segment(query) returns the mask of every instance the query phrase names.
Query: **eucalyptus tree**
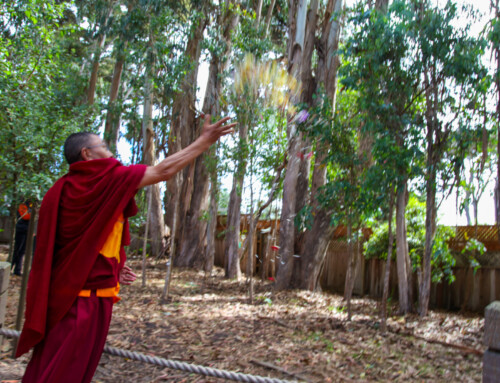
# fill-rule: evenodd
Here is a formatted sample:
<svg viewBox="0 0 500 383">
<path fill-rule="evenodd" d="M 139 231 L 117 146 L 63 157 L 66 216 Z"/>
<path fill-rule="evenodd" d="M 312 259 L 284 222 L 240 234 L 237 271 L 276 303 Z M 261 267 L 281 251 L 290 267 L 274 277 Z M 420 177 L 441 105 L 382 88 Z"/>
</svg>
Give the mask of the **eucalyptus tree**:
<svg viewBox="0 0 500 383">
<path fill-rule="evenodd" d="M 325 248 L 330 240 L 332 230 L 340 224 L 345 224 L 347 231 L 347 240 L 349 256 L 345 283 L 344 296 L 347 303 L 348 318 L 351 319 L 351 300 L 355 277 L 356 265 L 361 255 L 360 248 L 360 238 L 362 223 L 367 211 L 366 195 L 367 191 L 363 188 L 367 172 L 366 159 L 360 147 L 360 140 L 359 127 L 363 120 L 363 114 L 357 111 L 355 102 L 358 96 L 354 91 L 343 91 L 338 94 L 334 110 L 325 95 L 326 102 L 318 103 L 318 107 L 309 109 L 310 115 L 299 126 L 310 138 L 321 138 L 323 145 L 329 148 L 323 161 L 317 165 L 326 168 L 326 181 L 316 192 L 316 205 L 309 206 L 301 211 L 297 219 L 299 232 L 311 232 L 317 222 L 322 222 L 325 231 L 331 234 L 327 237 L 320 234 L 318 240 L 325 241 Z M 309 257 L 307 251 L 303 250 L 301 258 L 301 287 L 312 289 L 317 288 L 323 257 Z M 304 246 L 306 250 L 312 244 L 309 239 Z"/>
<path fill-rule="evenodd" d="M 479 62 L 484 42 L 468 36 L 467 27 L 459 28 L 452 25 L 457 16 L 457 6 L 450 2 L 441 8 L 422 1 L 404 2 L 394 1 L 385 15 L 370 14 L 360 10 L 354 21 L 360 25 L 344 51 L 353 60 L 346 65 L 344 84 L 360 91 L 359 109 L 369 112 L 365 127 L 372 132 L 374 141 L 372 153 L 375 159 L 381 159 L 394 165 L 394 182 L 398 188 L 397 199 L 404 202 L 407 180 L 422 176 L 427 198 L 426 248 L 421 261 L 416 267 L 419 277 L 419 301 L 421 316 L 426 314 L 431 277 L 431 255 L 436 226 L 436 194 L 438 181 L 444 191 L 448 193 L 456 180 L 455 174 L 462 168 L 465 156 L 464 145 L 465 132 L 476 128 L 466 123 L 464 108 L 468 103 L 475 103 L 485 73 Z M 406 313 L 410 308 L 411 298 L 407 296 L 409 281 L 402 284 L 409 274 L 411 268 L 407 256 L 402 259 L 398 258 L 398 278 L 401 310 Z M 404 207 L 397 212 L 397 238 L 406 237 Z M 406 240 L 398 242 L 404 246 L 401 252 L 399 243 L 397 254 L 408 254 Z M 424 144 L 427 148 L 425 154 L 421 148 Z"/>
<path fill-rule="evenodd" d="M 236 8 L 236 2 L 229 1 L 224 3 L 223 7 L 217 8 L 216 22 L 210 26 L 211 40 L 207 39 L 208 51 L 211 57 L 205 94 L 202 107 L 203 113 L 215 116 L 221 115 L 223 97 L 224 75 L 228 67 L 230 54 L 232 49 L 232 34 L 239 22 L 239 13 Z M 215 255 L 215 241 L 218 207 L 218 195 L 219 191 L 218 170 L 220 163 L 218 157 L 219 143 L 210 149 L 208 155 L 204 155 L 204 161 L 198 161 L 197 166 L 201 168 L 205 167 L 207 171 L 198 171 L 199 174 L 206 174 L 205 178 L 201 176 L 199 182 L 208 182 L 209 203 L 207 220 L 200 219 L 203 212 L 200 208 L 197 215 L 193 214 L 193 218 L 198 218 L 194 222 L 192 233 L 198 235 L 192 235 L 193 249 L 201 250 L 204 257 L 203 268 L 207 273 L 211 273 L 213 267 Z M 198 197 L 203 201 L 204 196 Z"/>
<path fill-rule="evenodd" d="M 215 248 L 214 240 L 217 215 L 217 196 L 218 188 L 217 171 L 218 167 L 217 144 L 208 152 L 195 161 L 193 174 L 195 181 L 192 187 L 189 206 L 186 214 L 179 223 L 183 226 L 183 233 L 180 239 L 177 265 L 202 267 L 207 271 L 212 271 Z M 201 42 L 202 46 L 207 52 L 210 61 L 207 78 L 201 79 L 206 82 L 205 94 L 201 108 L 203 115 L 220 116 L 222 111 L 222 92 L 228 64 L 232 48 L 232 34 L 238 23 L 239 14 L 235 1 L 222 2 L 221 7 L 210 7 L 210 20 L 207 26 L 208 37 Z M 200 133 L 197 129 L 195 135 Z"/>
<path fill-rule="evenodd" d="M 131 40 L 138 37 L 136 32 L 143 27 L 140 8 L 136 4 L 136 0 L 128 0 L 124 12 L 120 6 L 121 16 L 114 24 L 118 31 L 117 37 L 114 41 L 113 47 L 115 60 L 110 86 L 104 130 L 104 139 L 113 153 L 117 152 L 121 115 L 121 108 L 122 102 L 118 99 L 124 68 L 128 54 L 128 45 Z"/>
<path fill-rule="evenodd" d="M 418 48 L 417 59 L 421 64 L 421 77 L 425 100 L 424 120 L 426 125 L 426 163 L 424 168 L 426 203 L 426 228 L 425 249 L 421 267 L 421 277 L 419 281 L 419 315 L 427 316 L 430 293 L 431 275 L 431 255 L 436 230 L 437 194 L 439 184 L 446 185 L 449 178 L 446 164 L 457 164 L 459 160 L 454 158 L 453 143 L 460 142 L 461 131 L 470 127 L 460 123 L 463 116 L 463 109 L 470 101 L 475 99 L 477 86 L 487 74 L 481 62 L 481 57 L 484 51 L 485 40 L 470 36 L 468 25 L 459 28 L 452 25 L 458 18 L 457 6 L 449 1 L 443 8 L 432 6 L 426 1 L 415 2 L 414 34 Z M 461 147 L 458 143 L 454 147 Z"/>
<path fill-rule="evenodd" d="M 323 162 L 329 150 L 321 142 L 321 138 L 315 137 L 313 141 L 297 128 L 295 119 L 287 126 L 288 150 L 288 160 L 283 188 L 283 203 L 281 211 L 279 258 L 281 263 L 277 275 L 276 285 L 278 289 L 285 289 L 299 285 L 311 289 L 316 288 L 316 281 L 308 283 L 302 279 L 301 270 L 310 266 L 317 269 L 310 270 L 309 274 L 318 275 L 333 229 L 330 224 L 330 218 L 317 204 L 318 191 L 326 183 L 326 170 Z M 289 61 L 289 72 L 300 82 L 302 91 L 295 101 L 307 109 L 315 104 L 314 95 L 320 93 L 321 88 L 327 96 L 326 100 L 322 97 L 317 98 L 334 108 L 335 102 L 337 69 L 339 65 L 337 51 L 341 25 L 342 0 L 330 0 L 325 3 L 314 0 L 309 8 L 306 1 L 291 2 L 289 9 L 289 39 L 287 43 L 287 53 Z M 297 214 L 309 204 L 313 205 L 315 218 L 312 228 L 304 233 L 297 232 L 295 221 Z M 314 169 L 310 189 L 309 182 L 312 154 L 314 154 Z"/>
<path fill-rule="evenodd" d="M 491 96 L 488 90 L 490 87 L 489 75 L 479 87 L 478 97 L 477 101 L 471 100 L 463 111 L 463 119 L 462 123 L 468 125 L 471 129 L 464 129 L 463 134 L 468 135 L 460 140 L 463 144 L 462 150 L 465 154 L 463 160 L 462 173 L 457 173 L 457 168 L 455 176 L 457 179 L 457 203 L 461 212 L 465 212 L 468 226 L 478 225 L 478 204 L 487 187 L 495 176 L 496 140 L 494 129 L 496 128 L 496 118 L 492 117 L 486 106 L 487 98 Z M 470 207 L 474 210 L 471 217 Z"/>
<path fill-rule="evenodd" d="M 495 216 L 499 241 L 500 239 L 500 8 L 498 0 L 491 0 L 491 10 L 492 16 L 488 32 L 488 38 L 494 57 L 494 61 L 493 65 L 494 69 L 494 75 L 493 77 L 496 89 L 495 100 L 496 104 L 495 115 L 493 119 L 496 123 L 497 133 L 497 154 L 495 194 L 494 193 L 495 203 Z"/>
<path fill-rule="evenodd" d="M 239 123 L 238 138 L 234 149 L 230 151 L 230 158 L 234 159 L 230 167 L 233 174 L 233 182 L 228 209 L 228 228 L 226 232 L 225 251 L 226 277 L 233 278 L 240 276 L 240 258 L 242 253 L 239 249 L 241 211 L 244 183 L 248 168 L 248 159 L 251 158 L 254 164 L 255 148 L 261 147 L 266 139 L 273 141 L 271 133 L 265 133 L 264 124 L 254 122 L 258 116 L 265 119 L 268 114 L 268 110 L 274 108 L 279 103 L 272 97 L 275 92 L 283 92 L 284 84 L 277 83 L 276 73 L 278 73 L 276 62 L 273 66 L 248 59 L 244 59 L 245 65 L 240 65 L 238 70 L 252 67 L 255 73 L 246 73 L 238 75 L 241 87 L 236 87 L 236 77 L 234 89 L 238 89 L 230 95 L 230 108 L 235 112 Z M 263 21 L 259 16 L 259 4 L 248 4 L 248 9 L 234 4 L 233 8 L 239 15 L 239 22 L 235 25 L 233 37 L 233 52 L 237 62 L 248 52 L 253 53 L 257 58 L 278 56 L 279 47 L 275 47 L 269 38 L 266 38 L 266 27 Z M 267 9 L 268 18 L 274 12 L 272 3 Z M 276 147 L 270 146 L 270 153 L 276 153 Z M 268 88 L 271 84 L 277 87 L 273 92 Z M 275 128 L 276 123 L 267 123 L 271 128 Z M 259 110 L 258 105 L 265 107 L 266 109 Z M 254 168 L 250 167 L 249 171 L 253 174 Z M 253 137 L 257 137 L 255 141 L 249 142 Z M 251 238 L 252 232 L 246 237 Z M 282 99 L 282 104 L 287 104 Z M 269 84 L 264 83 L 269 80 Z M 258 94 L 259 90 L 263 94 Z"/>
<path fill-rule="evenodd" d="M 32 233 L 38 203 L 51 185 L 67 168 L 61 153 L 62 146 L 67 135 L 77 130 L 85 114 L 85 108 L 79 106 L 79 101 L 84 96 L 84 82 L 79 73 L 78 68 L 79 57 L 72 43 L 81 31 L 72 22 L 67 5 L 52 1 L 15 1 L 0 3 L 0 101 L 2 108 L 0 115 L 0 139 L 2 143 L 0 150 L 0 189 L 2 190 L 3 210 L 9 204 L 14 227 L 16 208 L 20 198 L 28 198 L 35 204 L 29 228 Z M 31 250 L 33 246 L 33 236 L 28 236 L 27 247 L 17 321 L 19 326 L 23 316 L 24 300 L 30 265 Z"/>
<path fill-rule="evenodd" d="M 358 90 L 357 106 L 359 111 L 365 114 L 363 129 L 373 140 L 371 155 L 375 161 L 371 166 L 387 168 L 387 164 L 395 168 L 386 174 L 392 177 L 384 177 L 386 191 L 396 187 L 396 235 L 399 304 L 402 314 L 411 310 L 411 268 L 406 237 L 405 213 L 408 181 L 419 175 L 419 166 L 422 162 L 422 117 L 419 112 L 422 106 L 422 91 L 420 85 L 420 65 L 411 58 L 415 53 L 409 33 L 413 14 L 403 2 L 394 1 L 384 14 L 375 9 L 368 13 L 359 5 L 351 19 L 353 32 L 343 48 L 347 63 L 340 71 L 343 75 L 342 84 L 349 89 Z M 366 185 L 368 189 L 377 190 L 379 185 Z"/>
<path fill-rule="evenodd" d="M 96 98 L 99 79 L 99 70 L 101 66 L 103 58 L 103 54 L 109 45 L 109 37 L 114 38 L 114 32 L 112 28 L 116 20 L 121 15 L 120 4 L 119 0 L 99 0 L 91 3 L 84 1 L 75 1 L 76 11 L 76 16 L 80 25 L 88 24 L 84 31 L 84 41 L 88 44 L 90 53 L 92 57 L 87 57 L 84 63 L 84 72 L 89 71 L 88 83 L 86 91 L 86 102 L 89 106 L 94 104 Z"/>
<path fill-rule="evenodd" d="M 204 32 L 207 26 L 209 9 L 205 8 L 210 4 L 202 4 L 194 1 L 192 10 L 184 15 L 186 19 L 185 39 L 183 43 L 184 68 L 184 74 L 180 81 L 173 99 L 171 115 L 172 119 L 168 139 L 168 155 L 172 154 L 191 144 L 197 136 L 201 128 L 199 115 L 196 111 L 196 98 L 197 82 Z M 177 243 L 176 248 L 181 250 L 183 241 L 188 241 L 191 233 L 185 232 L 186 225 L 185 221 L 189 219 L 188 214 L 192 203 L 199 203 L 191 198 L 196 184 L 194 177 L 196 163 L 201 159 L 196 159 L 173 179 L 167 182 L 167 188 L 169 195 L 166 212 L 167 224 L 171 227 L 174 220 L 178 222 L 175 233 L 171 234 Z M 185 257 L 177 256 L 174 263 L 179 266 L 186 266 Z"/>
<path fill-rule="evenodd" d="M 0 95 L 3 111 L 0 115 L 0 134 L 3 145 L 0 149 L 1 176 L 2 192 L 7 201 L 15 205 L 17 197 L 22 196 L 40 200 L 44 193 L 54 180 L 65 168 L 61 154 L 61 146 L 65 137 L 76 129 L 85 108 L 79 108 L 77 101 L 83 94 L 82 79 L 79 74 L 76 54 L 71 48 L 71 41 L 79 31 L 78 26 L 72 25 L 65 17 L 66 4 L 40 1 L 1 3 L 0 36 Z"/>
<path fill-rule="evenodd" d="M 231 101 L 239 124 L 237 141 L 230 157 L 234 163 L 233 174 L 233 182 L 228 209 L 228 220 L 226 234 L 226 278 L 239 278 L 240 268 L 240 259 L 243 251 L 239 251 L 241 209 L 245 176 L 249 173 L 252 177 L 258 173 L 262 175 L 272 169 L 277 169 L 283 160 L 284 149 L 276 156 L 276 147 L 280 146 L 282 131 L 279 127 L 286 116 L 286 111 L 292 108 L 290 104 L 290 97 L 297 89 L 295 79 L 287 74 L 276 62 L 261 62 L 252 55 L 248 54 L 236 67 Z M 248 240 L 251 245 L 253 238 L 253 229 L 257 220 L 253 215 L 253 206 L 252 204 L 250 222 L 251 228 L 247 235 Z M 273 184 L 270 201 L 273 197 L 277 186 Z M 252 257 L 251 246 L 248 256 Z M 253 166 L 248 167 L 249 160 Z M 275 183 L 280 183 L 278 178 Z"/>
</svg>

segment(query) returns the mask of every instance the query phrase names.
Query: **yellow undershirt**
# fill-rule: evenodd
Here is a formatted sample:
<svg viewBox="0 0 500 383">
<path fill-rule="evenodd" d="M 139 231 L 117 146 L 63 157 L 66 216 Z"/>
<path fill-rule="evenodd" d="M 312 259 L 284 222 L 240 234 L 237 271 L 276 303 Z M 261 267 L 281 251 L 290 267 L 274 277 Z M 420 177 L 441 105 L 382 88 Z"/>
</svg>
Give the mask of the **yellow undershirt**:
<svg viewBox="0 0 500 383">
<path fill-rule="evenodd" d="M 108 258 L 116 258 L 119 263 L 120 261 L 120 254 L 122 235 L 123 231 L 123 227 L 125 220 L 123 214 L 120 215 L 117 221 L 114 225 L 112 230 L 103 246 L 99 253 Z"/>
</svg>

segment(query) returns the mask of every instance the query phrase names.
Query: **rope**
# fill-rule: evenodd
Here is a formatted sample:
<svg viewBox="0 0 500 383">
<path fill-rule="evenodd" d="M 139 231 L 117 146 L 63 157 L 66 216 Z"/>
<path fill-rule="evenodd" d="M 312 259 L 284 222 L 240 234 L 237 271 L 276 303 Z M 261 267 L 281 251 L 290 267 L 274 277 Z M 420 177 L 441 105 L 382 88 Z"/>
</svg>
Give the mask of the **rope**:
<svg viewBox="0 0 500 383">
<path fill-rule="evenodd" d="M 138 361 L 187 372 L 235 381 L 251 383 L 292 383 L 289 381 L 252 375 L 217 369 L 171 360 L 150 356 L 139 353 L 108 346 L 104 346 L 104 352 L 111 355 L 127 358 Z M 4 328 L 0 328 L 0 336 L 3 335 L 9 337 L 18 338 L 21 332 Z"/>
</svg>

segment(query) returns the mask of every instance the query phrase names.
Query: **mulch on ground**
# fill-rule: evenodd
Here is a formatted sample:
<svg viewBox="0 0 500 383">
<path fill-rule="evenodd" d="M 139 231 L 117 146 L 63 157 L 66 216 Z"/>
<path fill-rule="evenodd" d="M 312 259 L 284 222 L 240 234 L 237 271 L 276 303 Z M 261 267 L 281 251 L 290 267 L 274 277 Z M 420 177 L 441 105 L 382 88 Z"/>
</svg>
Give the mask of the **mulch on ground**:
<svg viewBox="0 0 500 383">
<path fill-rule="evenodd" d="M 303 291 L 274 292 L 272 282 L 255 280 L 255 302 L 250 305 L 245 281 L 231 281 L 223 279 L 223 270 L 217 269 L 211 278 L 193 270 L 174 270 L 169 301 L 165 305 L 159 302 L 164 287 L 165 267 L 164 262 L 149 262 L 146 287 L 141 287 L 141 274 L 133 285 L 123 287 L 121 294 L 123 300 L 116 304 L 108 339 L 109 345 L 150 355 L 222 369 L 283 379 L 311 382 L 390 381 L 398 382 L 447 381 L 476 382 L 481 380 L 484 318 L 480 315 L 431 311 L 429 316 L 423 320 L 413 315 L 403 317 L 392 314 L 388 320 L 389 331 L 385 334 L 380 333 L 377 302 L 367 298 L 353 299 L 353 318 L 348 322 L 342 297 L 336 295 Z M 92 382 L 223 382 L 224 380 L 172 370 L 104 354 Z M 12 349 L 11 340 L 4 340 L 0 350 L 0 377 L 4 380 L 21 379 L 28 357 L 24 356 L 16 360 L 11 359 Z M 21 282 L 19 277 L 11 276 L 7 315 L 5 327 L 14 328 Z M 136 271 L 140 271 L 140 261 L 132 259 L 129 263 Z"/>
</svg>

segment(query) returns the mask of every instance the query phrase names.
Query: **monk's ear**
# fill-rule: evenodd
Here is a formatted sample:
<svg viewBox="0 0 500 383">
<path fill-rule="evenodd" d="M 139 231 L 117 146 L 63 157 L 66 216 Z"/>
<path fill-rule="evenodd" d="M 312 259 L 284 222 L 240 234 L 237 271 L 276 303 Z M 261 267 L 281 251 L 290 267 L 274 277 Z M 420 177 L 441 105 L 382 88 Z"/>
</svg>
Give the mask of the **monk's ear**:
<svg viewBox="0 0 500 383">
<path fill-rule="evenodd" d="M 80 152 L 80 156 L 83 161 L 88 161 L 92 158 L 90 158 L 90 154 L 88 149 L 84 147 L 85 148 L 82 148 Z"/>
</svg>

